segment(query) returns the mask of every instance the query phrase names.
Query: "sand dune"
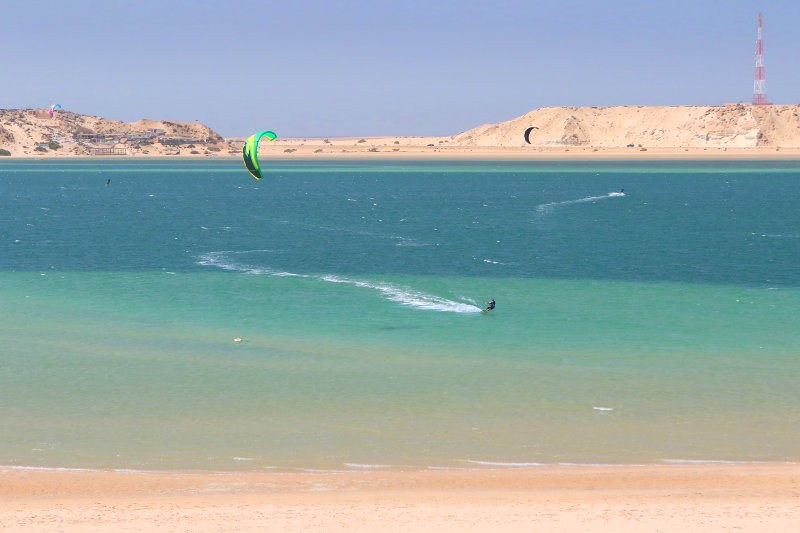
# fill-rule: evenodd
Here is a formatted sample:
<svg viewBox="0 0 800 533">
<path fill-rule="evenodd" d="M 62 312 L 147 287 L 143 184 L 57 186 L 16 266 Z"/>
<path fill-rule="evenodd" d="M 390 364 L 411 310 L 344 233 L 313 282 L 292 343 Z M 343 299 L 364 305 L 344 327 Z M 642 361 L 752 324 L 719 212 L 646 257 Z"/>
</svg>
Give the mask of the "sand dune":
<svg viewBox="0 0 800 533">
<path fill-rule="evenodd" d="M 740 104 L 720 106 L 625 106 L 603 107 L 549 107 L 537 109 L 509 121 L 481 126 L 456 135 L 450 144 L 454 146 L 495 147 L 538 147 L 561 146 L 610 148 L 621 148 L 633 144 L 635 148 L 715 148 L 800 147 L 800 105 L 780 105 L 758 106 Z M 535 126 L 530 135 L 530 145 L 525 142 L 522 134 L 528 126 Z"/>
</svg>

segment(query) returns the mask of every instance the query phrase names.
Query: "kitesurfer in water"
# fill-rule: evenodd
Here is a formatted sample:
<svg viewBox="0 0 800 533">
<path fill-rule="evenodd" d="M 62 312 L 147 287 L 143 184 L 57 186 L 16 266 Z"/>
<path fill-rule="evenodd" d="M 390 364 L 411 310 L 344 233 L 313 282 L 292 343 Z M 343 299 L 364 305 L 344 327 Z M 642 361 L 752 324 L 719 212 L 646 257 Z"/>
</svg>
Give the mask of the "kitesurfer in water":
<svg viewBox="0 0 800 533">
<path fill-rule="evenodd" d="M 487 306 L 484 310 L 484 312 L 487 312 L 494 309 L 495 307 L 495 301 L 493 297 L 489 302 L 484 302 L 488 305 Z"/>
</svg>

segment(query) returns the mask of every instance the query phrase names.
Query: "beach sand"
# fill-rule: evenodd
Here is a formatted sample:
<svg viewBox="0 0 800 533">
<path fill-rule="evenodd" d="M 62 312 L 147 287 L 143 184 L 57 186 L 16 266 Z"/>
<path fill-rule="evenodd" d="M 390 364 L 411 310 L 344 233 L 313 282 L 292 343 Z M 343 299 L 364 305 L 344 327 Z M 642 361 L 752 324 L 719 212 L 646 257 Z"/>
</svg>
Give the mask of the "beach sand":
<svg viewBox="0 0 800 533">
<path fill-rule="evenodd" d="M 370 138 L 367 144 L 359 145 L 351 139 L 330 139 L 330 144 L 321 144 L 321 139 L 280 139 L 270 143 L 259 144 L 259 156 L 286 159 L 296 158 L 301 159 L 313 158 L 328 159 L 346 158 L 405 159 L 477 159 L 500 160 L 506 159 L 521 160 L 574 159 L 608 159 L 641 160 L 666 159 L 800 159 L 800 148 L 779 148 L 769 147 L 747 148 L 651 148 L 644 150 L 636 148 L 560 147 L 476 147 L 436 144 L 429 146 L 416 138 L 390 137 Z M 237 150 L 234 156 L 239 157 Z"/>
<path fill-rule="evenodd" d="M 267 159 L 296 160 L 321 159 L 346 159 L 400 160 L 405 159 L 440 160 L 465 159 L 534 161 L 541 160 L 691 160 L 706 159 L 729 160 L 743 159 L 778 160 L 800 160 L 800 148 L 650 148 L 644 151 L 637 148 L 557 147 L 522 148 L 516 147 L 483 147 L 429 146 L 400 137 L 371 138 L 370 144 L 360 145 L 350 139 L 343 140 L 331 138 L 329 145 L 322 139 L 283 139 L 273 142 L 265 142 L 259 145 L 259 157 Z M 181 149 L 177 155 L 169 155 L 177 150 L 161 147 L 152 147 L 146 151 L 131 152 L 124 156 L 116 156 L 121 161 L 143 158 L 165 157 L 169 159 L 193 159 L 204 158 L 227 159 L 241 161 L 241 142 L 233 141 L 229 144 L 233 149 L 217 153 L 208 151 L 204 148 L 191 155 L 191 150 Z M 60 151 L 42 154 L 20 152 L 1 160 L 26 159 L 83 158 L 90 159 L 94 157 L 85 154 Z M 394 141 L 406 143 L 398 147 Z"/>
<path fill-rule="evenodd" d="M 48 470 L 0 468 L 0 532 L 150 531 L 235 532 L 263 531 L 452 532 L 678 532 L 703 531 L 783 532 L 800 531 L 800 466 L 793 464 L 727 464 L 719 465 L 611 466 L 560 466 L 519 469 L 463 471 L 370 471 L 359 473 L 219 473 Z"/>
</svg>

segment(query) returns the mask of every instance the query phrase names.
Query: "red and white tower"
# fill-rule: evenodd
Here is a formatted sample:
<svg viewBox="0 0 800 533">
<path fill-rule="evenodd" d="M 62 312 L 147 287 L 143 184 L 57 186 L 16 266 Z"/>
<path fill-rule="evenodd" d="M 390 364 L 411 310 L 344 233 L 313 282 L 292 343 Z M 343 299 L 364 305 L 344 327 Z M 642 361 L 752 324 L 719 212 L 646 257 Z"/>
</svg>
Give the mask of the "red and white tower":
<svg viewBox="0 0 800 533">
<path fill-rule="evenodd" d="M 762 13 L 758 14 L 758 26 L 757 41 L 755 57 L 755 72 L 753 98 L 752 103 L 755 105 L 763 105 L 768 104 L 766 98 L 765 75 L 765 71 L 763 63 L 762 26 Z"/>
</svg>

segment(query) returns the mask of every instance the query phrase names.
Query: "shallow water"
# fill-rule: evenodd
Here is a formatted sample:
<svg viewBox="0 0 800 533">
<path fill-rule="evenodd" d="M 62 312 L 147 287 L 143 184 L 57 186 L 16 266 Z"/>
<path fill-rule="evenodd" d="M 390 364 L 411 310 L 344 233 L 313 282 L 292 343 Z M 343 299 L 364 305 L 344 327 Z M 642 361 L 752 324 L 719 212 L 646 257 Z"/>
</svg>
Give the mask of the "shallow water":
<svg viewBox="0 0 800 533">
<path fill-rule="evenodd" d="M 371 465 L 457 467 L 497 464 L 796 460 L 800 334 L 795 322 L 800 303 L 799 163 L 766 161 L 726 162 L 274 161 L 268 179 L 253 181 L 236 161 L 81 160 L 0 162 L 0 261 L 2 366 L 0 370 L 0 464 L 81 467 L 244 469 L 364 468 Z M 479 311 L 490 296 L 498 307 L 488 315 Z"/>
</svg>

